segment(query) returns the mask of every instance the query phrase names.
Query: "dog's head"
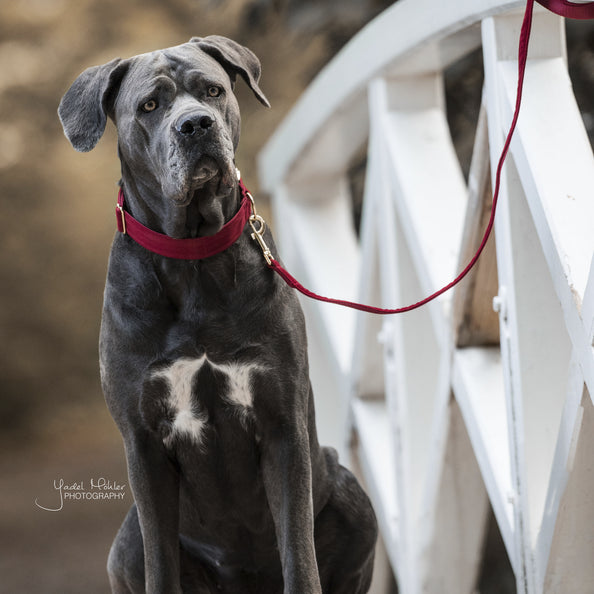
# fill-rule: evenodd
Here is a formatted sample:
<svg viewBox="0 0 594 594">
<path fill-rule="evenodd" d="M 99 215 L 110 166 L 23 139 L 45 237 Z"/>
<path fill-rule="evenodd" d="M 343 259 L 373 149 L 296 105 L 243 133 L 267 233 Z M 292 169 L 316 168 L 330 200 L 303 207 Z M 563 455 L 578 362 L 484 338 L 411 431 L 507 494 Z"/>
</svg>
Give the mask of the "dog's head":
<svg viewBox="0 0 594 594">
<path fill-rule="evenodd" d="M 233 91 L 236 75 L 241 75 L 263 105 L 269 106 L 268 101 L 258 86 L 260 62 L 250 50 L 225 37 L 211 36 L 203 38 L 194 37 L 188 43 L 124 60 L 117 59 L 103 65 L 87 69 L 78 77 L 63 97 L 58 111 L 66 135 L 76 150 L 91 151 L 103 134 L 108 116 L 117 126 L 119 151 L 124 173 L 132 175 L 136 183 L 152 188 L 159 187 L 162 198 L 178 206 L 188 206 L 196 192 L 208 185 L 219 194 L 227 192 L 236 184 L 234 154 L 239 139 L 240 125 L 239 109 Z"/>
</svg>

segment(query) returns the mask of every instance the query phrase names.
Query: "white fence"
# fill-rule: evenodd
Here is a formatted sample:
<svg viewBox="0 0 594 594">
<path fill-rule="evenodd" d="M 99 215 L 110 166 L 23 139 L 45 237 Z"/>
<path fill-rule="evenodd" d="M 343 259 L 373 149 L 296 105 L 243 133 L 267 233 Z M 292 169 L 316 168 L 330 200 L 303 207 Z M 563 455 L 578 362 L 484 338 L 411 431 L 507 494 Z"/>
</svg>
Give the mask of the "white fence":
<svg viewBox="0 0 594 594">
<path fill-rule="evenodd" d="M 564 21 L 539 7 L 535 11 L 522 111 L 504 173 L 495 234 L 475 273 L 458 288 L 417 312 L 384 318 L 305 300 L 310 354 L 321 442 L 332 444 L 361 471 L 376 510 L 386 554 L 402 594 L 475 592 L 483 561 L 489 513 L 492 509 L 520 593 L 594 594 L 594 268 L 594 160 L 567 74 Z M 261 184 L 273 197 L 277 242 L 287 268 L 311 289 L 332 296 L 393 308 L 420 299 L 452 279 L 477 246 L 490 208 L 490 181 L 512 114 L 516 88 L 518 36 L 525 2 L 494 0 L 400 0 L 356 36 L 310 86 L 260 155 Z M 452 144 L 444 106 L 443 69 L 481 45 L 486 76 L 468 183 L 464 178 Z M 366 148 L 367 166 L 360 236 L 355 230 L 347 172 L 356 155 Z M 387 592 L 385 564 L 379 552 L 374 592 Z"/>
</svg>

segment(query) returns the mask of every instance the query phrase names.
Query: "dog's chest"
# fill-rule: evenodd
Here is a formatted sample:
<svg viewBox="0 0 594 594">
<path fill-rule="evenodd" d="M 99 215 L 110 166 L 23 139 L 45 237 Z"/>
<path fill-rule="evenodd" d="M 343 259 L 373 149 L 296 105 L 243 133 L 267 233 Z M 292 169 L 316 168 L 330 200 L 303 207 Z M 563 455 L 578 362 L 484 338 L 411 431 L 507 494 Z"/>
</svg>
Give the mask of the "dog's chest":
<svg viewBox="0 0 594 594">
<path fill-rule="evenodd" d="M 146 420 L 153 430 L 157 430 L 166 446 L 173 447 L 176 443 L 188 441 L 199 447 L 205 447 L 212 432 L 216 431 L 219 438 L 222 431 L 229 430 L 238 424 L 244 431 L 250 428 L 253 420 L 253 381 L 255 376 L 261 369 L 256 363 L 213 363 L 204 355 L 198 358 L 183 358 L 151 371 L 146 383 L 143 406 Z"/>
</svg>

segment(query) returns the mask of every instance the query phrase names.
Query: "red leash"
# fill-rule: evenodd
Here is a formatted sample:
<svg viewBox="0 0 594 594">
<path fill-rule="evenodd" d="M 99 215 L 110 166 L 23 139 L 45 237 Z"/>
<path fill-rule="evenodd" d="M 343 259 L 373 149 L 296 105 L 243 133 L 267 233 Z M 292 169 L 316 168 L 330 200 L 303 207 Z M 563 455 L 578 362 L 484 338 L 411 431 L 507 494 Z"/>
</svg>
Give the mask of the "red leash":
<svg viewBox="0 0 594 594">
<path fill-rule="evenodd" d="M 587 20 L 594 19 L 594 3 L 590 2 L 586 4 L 580 4 L 568 1 L 569 0 L 537 0 L 540 4 L 549 10 L 560 16 L 573 19 L 582 20 Z"/>
<path fill-rule="evenodd" d="M 285 280 L 288 285 L 296 289 L 304 295 L 319 301 L 339 305 L 374 314 L 395 314 L 408 312 L 421 307 L 452 288 L 465 278 L 477 262 L 486 245 L 491 233 L 494 223 L 500 187 L 502 170 L 516 126 L 520 111 L 529 40 L 532 22 L 534 0 L 527 0 L 526 8 L 520 35 L 518 59 L 518 78 L 515 110 L 508 134 L 497 166 L 491 214 L 480 245 L 472 259 L 453 281 L 422 300 L 407 306 L 394 309 L 387 309 L 370 306 L 349 301 L 330 298 L 319 295 L 309 290 L 299 283 L 293 276 L 268 254 L 267 261 L 270 267 Z M 577 5 L 566 0 L 537 0 L 543 6 L 561 16 L 580 19 L 594 19 L 594 3 Z"/>
<path fill-rule="evenodd" d="M 370 306 L 348 301 L 329 298 L 318 295 L 305 288 L 280 265 L 274 258 L 270 265 L 289 285 L 308 297 L 324 302 L 340 305 L 375 314 L 395 314 L 408 312 L 421 307 L 452 288 L 467 276 L 478 260 L 490 236 L 494 223 L 499 192 L 502 167 L 508 152 L 514 130 L 518 119 L 521 103 L 523 84 L 531 26 L 534 0 L 528 0 L 521 31 L 519 47 L 518 80 L 516 105 L 512 122 L 497 167 L 495 185 L 491 215 L 480 245 L 472 259 L 453 281 L 420 301 L 407 306 L 394 309 L 387 309 Z"/>
<path fill-rule="evenodd" d="M 186 239 L 175 239 L 156 232 L 144 226 L 124 210 L 124 194 L 120 188 L 116 210 L 118 230 L 127 235 L 147 249 L 163 256 L 180 259 L 193 260 L 207 258 L 223 251 L 229 247 L 240 237 L 248 221 L 253 231 L 251 237 L 258 242 L 268 265 L 290 286 L 310 298 L 375 314 L 394 314 L 407 312 L 421 307 L 452 288 L 465 278 L 475 265 L 484 249 L 490 236 L 494 223 L 500 188 L 502 170 L 516 126 L 520 111 L 529 40 L 532 22 L 534 0 L 527 0 L 527 4 L 520 35 L 518 61 L 518 78 L 515 110 L 508 134 L 497 166 L 495 180 L 491 214 L 480 245 L 472 259 L 453 281 L 422 300 L 410 305 L 394 309 L 385 309 L 343 300 L 324 297 L 309 290 L 299 283 L 272 255 L 264 239 L 265 221 L 257 214 L 253 199 L 238 176 L 242 200 L 238 213 L 214 236 Z M 560 16 L 578 19 L 594 19 L 594 1 L 587 4 L 575 4 L 566 0 L 536 0 L 545 7 Z"/>
</svg>

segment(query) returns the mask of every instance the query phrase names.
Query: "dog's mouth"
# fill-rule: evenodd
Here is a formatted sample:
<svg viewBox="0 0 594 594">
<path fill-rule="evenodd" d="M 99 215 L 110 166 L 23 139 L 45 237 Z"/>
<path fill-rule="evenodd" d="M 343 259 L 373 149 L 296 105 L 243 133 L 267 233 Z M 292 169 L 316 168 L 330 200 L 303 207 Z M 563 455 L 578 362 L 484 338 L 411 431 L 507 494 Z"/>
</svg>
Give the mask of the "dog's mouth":
<svg viewBox="0 0 594 594">
<path fill-rule="evenodd" d="M 171 196 L 174 208 L 170 215 L 170 223 L 166 227 L 166 233 L 175 238 L 191 238 L 213 234 L 224 224 L 226 203 L 225 199 L 230 193 L 237 182 L 237 176 L 234 161 L 217 156 L 201 155 L 188 170 L 183 189 L 175 196 Z"/>
<path fill-rule="evenodd" d="M 199 160 L 191 178 L 191 186 L 194 191 L 203 187 L 208 182 L 222 173 L 217 162 L 211 157 L 206 156 Z"/>
<path fill-rule="evenodd" d="M 176 206 L 183 207 L 187 207 L 193 200 L 197 192 L 204 188 L 208 183 L 214 183 L 218 185 L 217 178 L 222 177 L 221 168 L 215 159 L 208 156 L 204 156 L 199 159 L 196 164 L 186 178 L 185 191 L 180 195 L 173 198 Z"/>
<path fill-rule="evenodd" d="M 201 191 L 207 188 L 214 193 L 218 195 L 226 195 L 236 182 L 235 166 L 234 163 L 228 163 L 223 159 L 219 159 L 206 155 L 199 158 L 191 171 L 186 178 L 185 191 L 178 197 L 174 197 L 174 201 L 178 207 L 187 207 L 196 197 Z"/>
</svg>

